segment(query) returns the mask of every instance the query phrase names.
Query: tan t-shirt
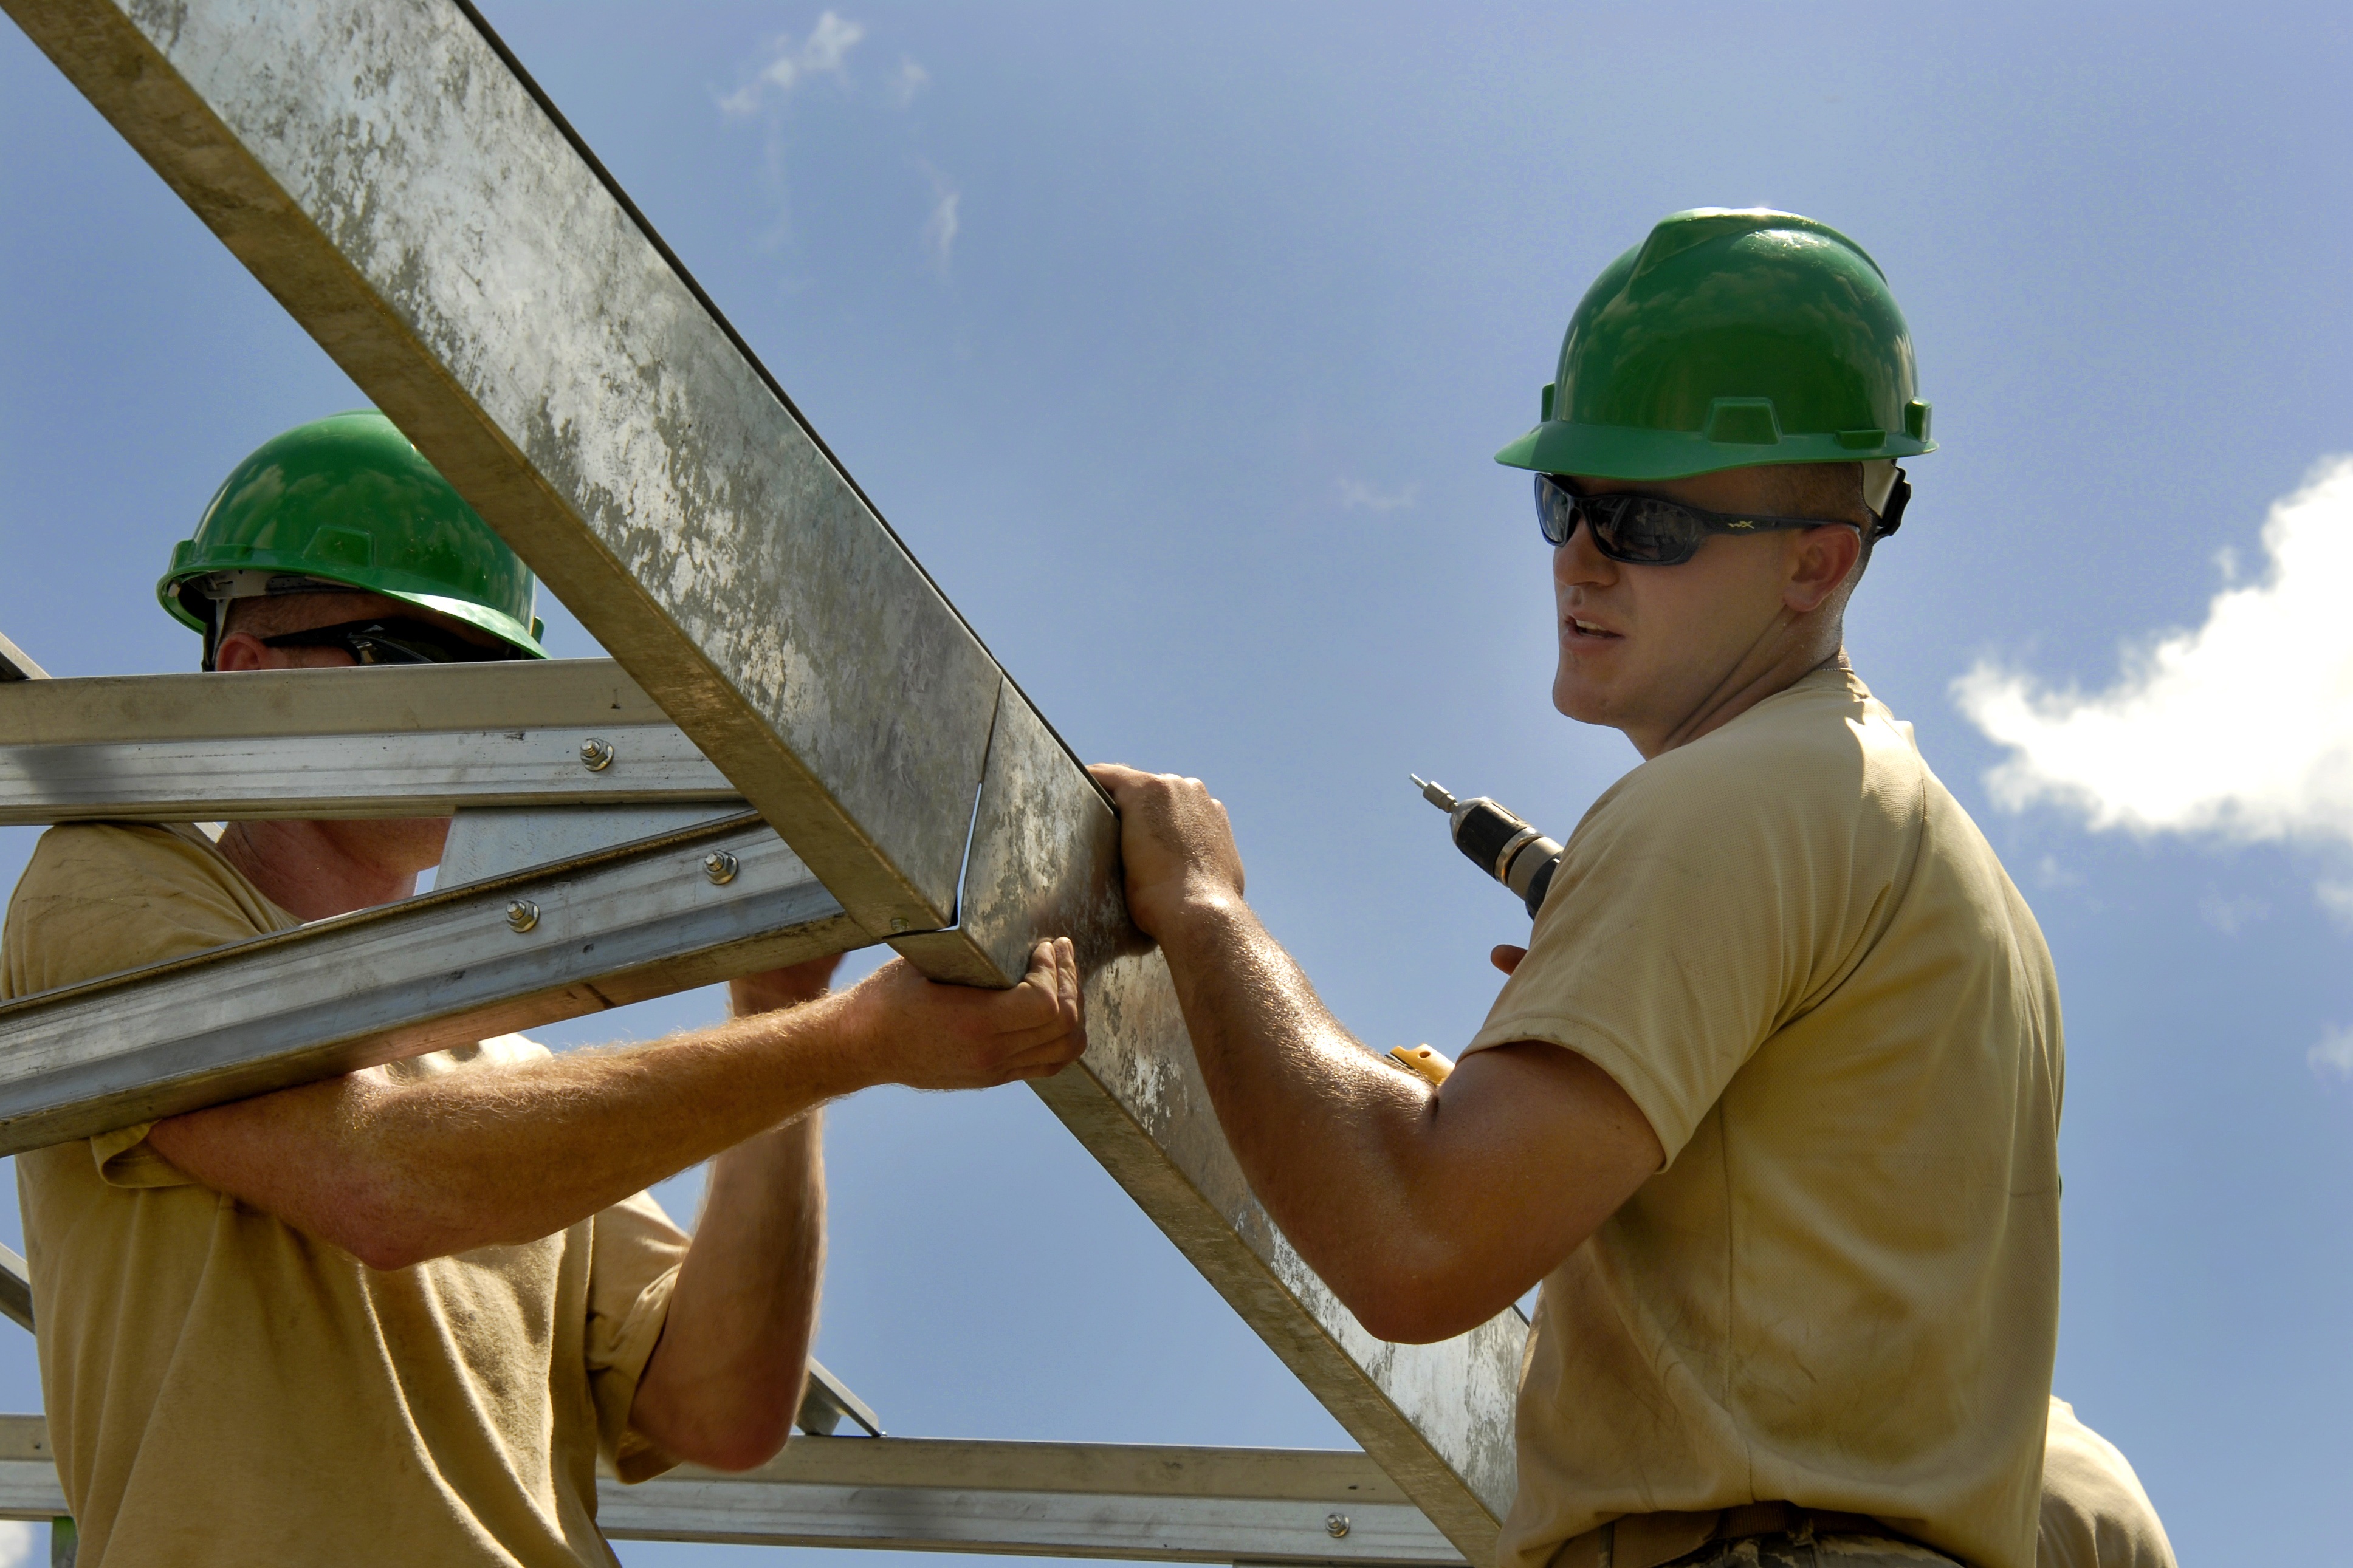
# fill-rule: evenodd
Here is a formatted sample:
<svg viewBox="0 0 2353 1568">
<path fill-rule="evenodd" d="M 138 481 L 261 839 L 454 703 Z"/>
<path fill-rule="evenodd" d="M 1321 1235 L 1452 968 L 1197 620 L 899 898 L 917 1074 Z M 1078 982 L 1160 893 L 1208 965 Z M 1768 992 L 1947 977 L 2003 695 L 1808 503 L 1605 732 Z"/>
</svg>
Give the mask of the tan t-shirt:
<svg viewBox="0 0 2353 1568">
<path fill-rule="evenodd" d="M 2055 1397 L 2050 1399 L 2037 1558 L 2038 1568 L 2177 1568 L 2176 1559 L 2157 1511 L 2124 1454 L 2078 1419 L 2071 1405 Z"/>
<path fill-rule="evenodd" d="M 473 1563 L 561 1568 L 616 1562 L 595 1526 L 595 1466 L 600 1450 L 627 1479 L 643 1479 L 673 1463 L 628 1424 L 638 1379 L 658 1340 L 685 1239 L 645 1194 L 531 1245 L 488 1248 L 385 1273 L 184 1176 L 146 1142 L 144 1125 L 19 1156 L 18 1175 L 45 1400 L 64 1492 L 79 1527 L 83 1568 L 247 1568 L 260 1563 L 332 1563 L 353 1568 Z M 96 824 L 57 827 L 40 839 L 0 931 L 0 994 L 14 997 L 151 963 L 300 923 L 265 899 L 193 828 Z M 512 1035 L 393 1066 L 412 1079 L 544 1056 L 543 1048 Z"/>
<path fill-rule="evenodd" d="M 2058 1306 L 2061 1018 L 2052 963 L 2033 918 L 1974 825 L 1926 767 L 1903 725 L 1847 670 L 1817 671 L 1706 737 L 1643 763 L 1600 797 L 1572 836 L 1522 962 L 1470 1049 L 1529 1039 L 1559 1044 L 1595 1061 L 1636 1101 L 1666 1149 L 1668 1163 L 1543 1282 L 1518 1405 L 1519 1488 L 1502 1538 L 1505 1568 L 1538 1568 L 1563 1541 L 1619 1516 L 1778 1500 L 1870 1515 L 1979 1568 L 2031 1568 Z"/>
</svg>

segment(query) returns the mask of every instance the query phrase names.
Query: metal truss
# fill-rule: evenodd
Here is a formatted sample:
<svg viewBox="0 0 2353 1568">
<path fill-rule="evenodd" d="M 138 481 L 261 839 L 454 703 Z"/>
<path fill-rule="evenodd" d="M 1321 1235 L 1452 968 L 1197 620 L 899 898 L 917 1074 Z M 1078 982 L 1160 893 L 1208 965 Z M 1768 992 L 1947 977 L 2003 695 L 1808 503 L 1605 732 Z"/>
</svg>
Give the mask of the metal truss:
<svg viewBox="0 0 2353 1568">
<path fill-rule="evenodd" d="M 1439 1346 L 1392 1346 L 1368 1336 L 1271 1226 L 1219 1131 L 1164 965 L 1125 920 L 1109 803 L 610 177 L 470 7 L 452 0 L 0 0 L 6 12 L 570 607 L 613 658 L 605 710 L 565 706 L 565 666 L 332 673 L 280 687 L 309 717 L 261 722 L 255 675 L 0 685 L 0 820 L 353 813 L 452 809 L 485 847 L 463 881 L 417 900 L 0 1008 L 0 1141 L 14 1149 L 343 1070 L 356 1064 L 871 942 L 887 942 L 936 979 L 1009 984 L 1039 935 L 1072 935 L 1088 973 L 1091 1047 L 1080 1068 L 1038 1086 L 1048 1104 L 1470 1563 L 1486 1564 L 1514 1484 L 1511 1412 L 1525 1326 L 1514 1311 Z M 611 821 L 533 868 L 528 857 L 567 837 L 545 813 L 566 804 L 657 810 L 671 826 L 637 837 Z M 1019 1541 L 1012 1522 L 997 1550 L 1304 1561 L 1290 1550 L 1192 1552 Z M 676 826 L 735 797 L 764 821 Z M 40 671 L 0 644 L 0 677 Z"/>
</svg>

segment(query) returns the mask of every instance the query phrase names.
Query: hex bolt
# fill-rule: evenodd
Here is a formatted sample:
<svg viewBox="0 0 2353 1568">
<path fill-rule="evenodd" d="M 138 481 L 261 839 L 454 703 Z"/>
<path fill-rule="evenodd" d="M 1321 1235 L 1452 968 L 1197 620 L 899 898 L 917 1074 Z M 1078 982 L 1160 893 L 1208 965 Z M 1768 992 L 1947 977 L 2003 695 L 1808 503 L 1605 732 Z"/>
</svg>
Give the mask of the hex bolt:
<svg viewBox="0 0 2353 1568">
<path fill-rule="evenodd" d="M 592 772 L 602 772 L 611 764 L 615 756 L 614 747 L 607 742 L 599 738 L 591 738 L 581 744 L 578 754 L 583 766 Z"/>
<path fill-rule="evenodd" d="M 539 921 L 540 911 L 535 902 L 525 900 L 516 900 L 510 902 L 506 910 L 506 921 L 512 930 L 519 934 L 533 930 Z"/>
<path fill-rule="evenodd" d="M 902 933 L 910 930 L 910 923 L 904 917 L 894 917 L 891 922 L 891 929 L 895 933 Z"/>
<path fill-rule="evenodd" d="M 1335 1512 L 1327 1515 L 1324 1524 L 1327 1534 L 1335 1539 L 1346 1537 L 1350 1531 L 1350 1520 L 1346 1514 Z"/>
<path fill-rule="evenodd" d="M 740 868 L 737 858 L 730 852 L 719 850 L 707 855 L 702 861 L 704 874 L 712 884 L 723 886 L 733 881 L 738 874 Z"/>
</svg>

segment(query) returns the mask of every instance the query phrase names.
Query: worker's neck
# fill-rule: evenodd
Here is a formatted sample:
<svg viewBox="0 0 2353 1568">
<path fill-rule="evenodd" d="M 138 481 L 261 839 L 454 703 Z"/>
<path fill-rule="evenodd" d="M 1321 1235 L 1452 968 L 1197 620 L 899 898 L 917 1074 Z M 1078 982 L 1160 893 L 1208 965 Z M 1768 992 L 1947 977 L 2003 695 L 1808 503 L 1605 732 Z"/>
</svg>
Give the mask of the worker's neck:
<svg viewBox="0 0 2353 1568">
<path fill-rule="evenodd" d="M 415 894 L 417 874 L 373 841 L 372 823 L 307 820 L 269 820 L 231 823 L 218 840 L 222 853 L 267 899 L 308 922 L 405 899 Z"/>
<path fill-rule="evenodd" d="M 1850 668 L 1839 624 L 1833 621 L 1810 636 L 1791 638 L 1765 658 L 1742 661 L 1691 710 L 1673 722 L 1640 733 L 1630 728 L 1624 731 L 1645 762 L 1715 731 L 1757 704 L 1787 689 L 1817 669 Z"/>
</svg>

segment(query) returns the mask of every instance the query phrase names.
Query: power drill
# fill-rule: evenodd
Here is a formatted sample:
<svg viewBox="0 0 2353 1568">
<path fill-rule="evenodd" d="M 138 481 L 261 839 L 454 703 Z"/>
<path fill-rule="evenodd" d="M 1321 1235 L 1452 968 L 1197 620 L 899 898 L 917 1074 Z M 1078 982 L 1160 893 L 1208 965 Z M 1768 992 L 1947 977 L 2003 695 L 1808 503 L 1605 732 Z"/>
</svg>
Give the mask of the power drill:
<svg viewBox="0 0 2353 1568">
<path fill-rule="evenodd" d="M 1563 846 L 1488 797 L 1459 801 L 1440 784 L 1409 774 L 1426 800 L 1450 814 L 1451 837 L 1458 847 L 1471 860 L 1522 899 L 1532 920 L 1541 907 L 1563 852 Z"/>
</svg>

